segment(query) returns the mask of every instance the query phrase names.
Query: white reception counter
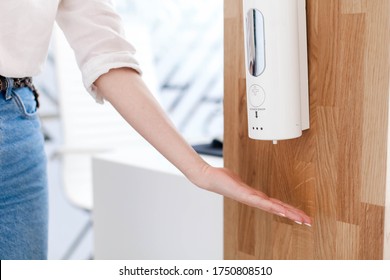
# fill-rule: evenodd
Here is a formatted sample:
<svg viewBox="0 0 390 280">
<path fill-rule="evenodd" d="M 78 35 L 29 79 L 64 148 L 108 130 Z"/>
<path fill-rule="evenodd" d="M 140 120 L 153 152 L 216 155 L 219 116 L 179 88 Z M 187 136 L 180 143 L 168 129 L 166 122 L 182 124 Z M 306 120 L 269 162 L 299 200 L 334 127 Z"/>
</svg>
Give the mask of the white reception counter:
<svg viewBox="0 0 390 280">
<path fill-rule="evenodd" d="M 93 160 L 94 208 L 93 212 L 95 247 L 94 255 L 96 259 L 139 259 L 143 260 L 152 259 L 160 260 L 169 259 L 223 259 L 223 197 L 200 189 L 191 183 L 170 163 L 152 147 L 143 143 L 133 145 L 128 148 L 97 156 Z M 223 167 L 223 158 L 208 156 L 202 157 L 213 166 Z"/>
</svg>

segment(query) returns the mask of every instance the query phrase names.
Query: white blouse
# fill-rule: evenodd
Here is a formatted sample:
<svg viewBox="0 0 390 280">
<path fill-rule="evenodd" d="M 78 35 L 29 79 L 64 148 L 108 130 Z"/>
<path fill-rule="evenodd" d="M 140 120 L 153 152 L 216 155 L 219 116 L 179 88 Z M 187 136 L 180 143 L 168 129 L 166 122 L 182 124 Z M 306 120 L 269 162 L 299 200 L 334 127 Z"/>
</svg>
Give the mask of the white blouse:
<svg viewBox="0 0 390 280">
<path fill-rule="evenodd" d="M 84 86 L 99 101 L 103 101 L 96 94 L 93 84 L 98 77 L 113 68 L 130 67 L 140 72 L 138 63 L 134 57 L 135 49 L 124 37 L 124 33 L 120 18 L 114 10 L 112 0 L 0 0 L 0 75 L 8 77 L 19 77 L 34 76 L 41 72 L 47 56 L 50 39 L 55 20 L 64 33 L 75 54 L 77 62 L 82 74 Z"/>
</svg>

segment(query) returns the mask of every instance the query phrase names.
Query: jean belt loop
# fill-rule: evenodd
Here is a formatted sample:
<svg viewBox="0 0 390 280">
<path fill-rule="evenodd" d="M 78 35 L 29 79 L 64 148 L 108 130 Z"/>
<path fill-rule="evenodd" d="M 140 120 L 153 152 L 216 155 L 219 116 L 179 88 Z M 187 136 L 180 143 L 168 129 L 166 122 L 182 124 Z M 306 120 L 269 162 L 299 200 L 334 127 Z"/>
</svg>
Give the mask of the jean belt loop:
<svg viewBox="0 0 390 280">
<path fill-rule="evenodd" d="M 5 95 L 5 99 L 8 100 L 12 98 L 12 93 L 14 81 L 12 78 L 6 78 L 7 86 L 6 92 Z"/>
</svg>

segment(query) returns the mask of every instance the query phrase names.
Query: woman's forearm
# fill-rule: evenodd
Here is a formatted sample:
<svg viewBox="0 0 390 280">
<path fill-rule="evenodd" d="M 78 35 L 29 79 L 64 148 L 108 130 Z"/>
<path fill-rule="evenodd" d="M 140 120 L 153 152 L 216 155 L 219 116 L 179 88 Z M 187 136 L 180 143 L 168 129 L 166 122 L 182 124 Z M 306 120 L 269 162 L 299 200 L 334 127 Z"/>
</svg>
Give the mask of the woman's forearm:
<svg viewBox="0 0 390 280">
<path fill-rule="evenodd" d="M 139 133 L 165 157 L 173 164 L 188 178 L 192 181 L 195 181 L 207 166 L 206 162 L 198 155 L 176 130 L 174 126 L 146 86 L 138 73 L 128 68 L 113 69 L 108 73 L 100 77 L 95 83 L 98 89 L 98 93 L 105 99 L 111 103 L 114 107 L 131 126 Z"/>
</svg>

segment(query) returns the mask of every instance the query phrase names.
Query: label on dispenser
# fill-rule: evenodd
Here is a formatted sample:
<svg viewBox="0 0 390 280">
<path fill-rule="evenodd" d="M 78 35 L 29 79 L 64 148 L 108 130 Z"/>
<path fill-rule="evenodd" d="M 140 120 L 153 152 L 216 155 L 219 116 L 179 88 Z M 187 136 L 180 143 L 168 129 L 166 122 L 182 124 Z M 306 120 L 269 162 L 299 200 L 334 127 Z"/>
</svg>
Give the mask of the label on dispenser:
<svg viewBox="0 0 390 280">
<path fill-rule="evenodd" d="M 256 84 L 255 84 L 251 86 L 249 90 L 249 98 L 250 104 L 254 107 L 259 107 L 264 103 L 265 99 L 265 94 L 264 89 L 260 86 Z"/>
</svg>

